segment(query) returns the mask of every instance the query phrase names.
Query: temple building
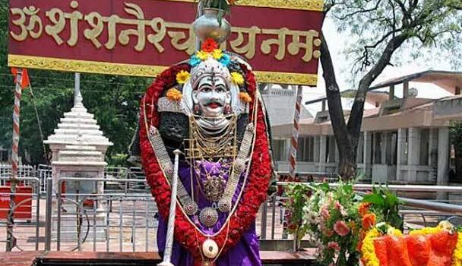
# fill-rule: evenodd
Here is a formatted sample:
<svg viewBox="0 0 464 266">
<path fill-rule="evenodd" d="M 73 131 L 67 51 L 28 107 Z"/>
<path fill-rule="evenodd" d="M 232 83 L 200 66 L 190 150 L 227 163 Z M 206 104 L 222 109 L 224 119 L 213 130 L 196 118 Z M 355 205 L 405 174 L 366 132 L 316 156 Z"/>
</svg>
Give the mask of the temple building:
<svg viewBox="0 0 464 266">
<path fill-rule="evenodd" d="M 357 151 L 358 169 L 366 182 L 410 184 L 448 185 L 450 183 L 462 183 L 461 164 L 461 146 L 457 147 L 450 138 L 450 129 L 459 128 L 462 120 L 462 72 L 431 71 L 431 70 L 389 80 L 371 87 L 367 95 L 362 126 L 362 131 Z M 307 102 L 306 105 L 319 104 L 323 107 L 313 118 L 302 118 L 297 159 L 297 172 L 337 173 L 338 164 L 338 151 L 332 129 L 326 102 L 326 97 Z M 286 123 L 272 126 L 274 160 L 279 171 L 287 171 L 289 167 L 288 154 L 292 132 L 292 121 Z M 343 91 L 342 96 L 345 117 L 348 119 L 355 91 Z"/>
</svg>

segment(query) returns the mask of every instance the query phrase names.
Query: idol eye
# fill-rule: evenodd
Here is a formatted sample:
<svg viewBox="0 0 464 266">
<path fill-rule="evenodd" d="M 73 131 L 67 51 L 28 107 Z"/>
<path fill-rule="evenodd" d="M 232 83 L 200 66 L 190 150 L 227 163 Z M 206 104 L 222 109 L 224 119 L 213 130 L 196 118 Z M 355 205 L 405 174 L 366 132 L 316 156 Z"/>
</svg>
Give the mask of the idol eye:
<svg viewBox="0 0 464 266">
<path fill-rule="evenodd" d="M 210 92 L 211 91 L 211 87 L 207 86 L 205 86 L 201 88 L 201 91 L 206 92 Z"/>
<path fill-rule="evenodd" d="M 216 91 L 219 92 L 225 92 L 226 90 L 226 88 L 224 86 L 220 85 L 216 87 Z"/>
</svg>

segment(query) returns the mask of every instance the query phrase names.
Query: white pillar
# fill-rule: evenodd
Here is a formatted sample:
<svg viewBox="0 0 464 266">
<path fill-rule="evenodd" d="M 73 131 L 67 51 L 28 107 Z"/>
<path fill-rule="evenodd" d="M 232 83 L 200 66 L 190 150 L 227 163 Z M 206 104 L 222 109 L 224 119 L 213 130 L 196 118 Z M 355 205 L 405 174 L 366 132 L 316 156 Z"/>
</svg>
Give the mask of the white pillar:
<svg viewBox="0 0 464 266">
<path fill-rule="evenodd" d="M 448 185 L 449 181 L 449 177 L 448 173 L 449 169 L 449 155 L 450 151 L 449 144 L 449 128 L 443 127 L 444 128 L 439 128 L 438 133 L 438 154 L 437 177 L 437 185 Z M 437 199 L 447 199 L 447 193 L 437 193 Z"/>
<path fill-rule="evenodd" d="M 319 171 L 321 172 L 325 172 L 326 156 L 327 151 L 326 144 L 327 140 L 327 136 L 321 135 L 320 138 L 320 156 L 319 163 L 320 161 L 319 167 Z"/>
<path fill-rule="evenodd" d="M 364 132 L 363 158 L 364 168 L 363 170 L 365 174 L 365 178 L 367 179 L 371 179 L 371 171 L 372 151 L 372 133 L 368 131 Z"/>
<path fill-rule="evenodd" d="M 406 150 L 407 130 L 408 129 L 403 128 L 399 128 L 398 131 L 397 152 L 397 169 L 396 180 L 399 181 L 405 181 L 405 179 L 402 175 L 401 172 L 401 166 L 407 164 Z"/>
<path fill-rule="evenodd" d="M 408 145 L 407 143 L 408 151 L 408 176 L 407 181 L 409 182 L 413 182 L 417 181 L 416 174 L 416 169 L 420 162 L 420 129 L 416 128 L 409 128 L 408 131 Z"/>
</svg>

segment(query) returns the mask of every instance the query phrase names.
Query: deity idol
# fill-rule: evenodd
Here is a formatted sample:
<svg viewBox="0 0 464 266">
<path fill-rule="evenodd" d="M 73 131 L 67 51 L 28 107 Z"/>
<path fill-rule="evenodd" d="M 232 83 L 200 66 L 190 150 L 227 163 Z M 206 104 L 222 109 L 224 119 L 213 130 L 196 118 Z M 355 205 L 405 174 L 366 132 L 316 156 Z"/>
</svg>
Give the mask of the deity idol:
<svg viewBox="0 0 464 266">
<path fill-rule="evenodd" d="M 155 198 L 160 214 L 157 240 L 160 254 L 163 254 L 168 231 L 173 228 L 167 226 L 172 184 L 174 173 L 178 173 L 177 200 L 174 228 L 175 241 L 172 250 L 171 264 L 179 266 L 202 265 L 234 266 L 245 265 L 261 265 L 259 254 L 259 245 L 254 223 L 257 211 L 266 198 L 272 170 L 267 127 L 266 113 L 257 89 L 255 78 L 250 66 L 237 55 L 221 50 L 213 39 L 205 39 L 201 49 L 187 61 L 173 66 L 161 73 L 148 89 L 141 103 L 140 130 L 140 138 L 142 161 L 152 193 Z M 181 150 L 178 170 L 174 168 L 174 150 Z"/>
</svg>

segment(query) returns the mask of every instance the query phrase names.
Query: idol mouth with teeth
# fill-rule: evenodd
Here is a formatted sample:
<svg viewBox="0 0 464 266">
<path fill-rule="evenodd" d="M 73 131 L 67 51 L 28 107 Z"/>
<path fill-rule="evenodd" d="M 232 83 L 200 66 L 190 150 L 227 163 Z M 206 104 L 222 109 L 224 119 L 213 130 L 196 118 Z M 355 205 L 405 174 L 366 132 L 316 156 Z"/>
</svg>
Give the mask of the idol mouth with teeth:
<svg viewBox="0 0 464 266">
<path fill-rule="evenodd" d="M 208 103 L 207 106 L 214 109 L 220 107 L 222 107 L 222 104 L 217 102 L 210 102 L 212 103 Z"/>
</svg>

